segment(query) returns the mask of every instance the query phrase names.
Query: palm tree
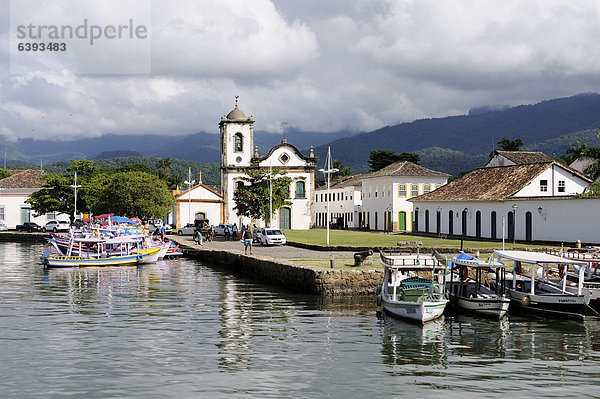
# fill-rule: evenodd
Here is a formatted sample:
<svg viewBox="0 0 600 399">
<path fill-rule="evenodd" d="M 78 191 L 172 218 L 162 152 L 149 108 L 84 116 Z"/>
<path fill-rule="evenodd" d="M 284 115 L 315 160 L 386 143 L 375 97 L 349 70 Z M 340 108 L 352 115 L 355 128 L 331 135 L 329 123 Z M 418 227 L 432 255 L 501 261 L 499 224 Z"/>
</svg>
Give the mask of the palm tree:
<svg viewBox="0 0 600 399">
<path fill-rule="evenodd" d="M 173 161 L 169 158 L 163 158 L 158 161 L 157 165 L 157 169 L 162 170 L 167 174 L 171 174 L 170 173 L 172 169 L 172 165 Z"/>
<path fill-rule="evenodd" d="M 588 146 L 586 144 L 582 144 L 580 139 L 577 139 L 575 144 L 572 144 L 570 148 L 566 151 L 566 155 L 564 158 L 567 162 L 569 164 L 576 160 L 578 157 L 584 155 L 587 150 L 588 150 Z"/>
<path fill-rule="evenodd" d="M 333 168 L 338 169 L 338 171 L 332 174 L 332 179 L 336 179 L 347 176 L 351 176 L 353 174 L 352 170 L 348 167 L 343 165 L 342 164 L 339 160 L 335 159 L 334 159 L 332 165 L 333 163 Z"/>
<path fill-rule="evenodd" d="M 588 175 L 592 180 L 596 180 L 600 179 L 600 147 L 587 147 L 585 151 L 581 155 L 592 158 L 592 163 L 585 168 L 584 173 Z"/>
<path fill-rule="evenodd" d="M 511 140 L 505 137 L 506 138 L 503 138 L 497 143 L 502 150 L 507 151 L 522 151 L 523 143 L 521 139 L 519 139 Z"/>
</svg>

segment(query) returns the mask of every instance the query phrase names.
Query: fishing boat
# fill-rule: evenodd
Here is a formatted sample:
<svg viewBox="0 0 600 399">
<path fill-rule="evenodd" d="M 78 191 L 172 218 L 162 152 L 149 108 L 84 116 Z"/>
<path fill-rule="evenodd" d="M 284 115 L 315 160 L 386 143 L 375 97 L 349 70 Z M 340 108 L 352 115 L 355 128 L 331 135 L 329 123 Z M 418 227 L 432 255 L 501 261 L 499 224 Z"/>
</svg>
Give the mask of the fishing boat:
<svg viewBox="0 0 600 399">
<path fill-rule="evenodd" d="M 458 256 L 453 258 L 450 276 L 447 280 L 447 290 L 450 304 L 453 308 L 467 313 L 499 319 L 505 316 L 509 307 L 510 299 L 506 297 L 505 286 L 493 282 L 502 280 L 501 274 L 505 271 L 505 264 L 491 259 L 483 260 L 472 257 L 463 252 Z M 475 274 L 475 279 L 469 278 L 469 269 L 474 270 Z M 495 273 L 495 279 L 486 280 L 488 273 Z"/>
<path fill-rule="evenodd" d="M 378 305 L 383 305 L 383 309 L 392 315 L 397 317 L 414 321 L 423 324 L 442 316 L 446 305 L 448 301 L 445 296 L 445 278 L 447 266 L 445 260 L 438 255 L 409 254 L 396 252 L 380 251 L 380 260 L 384 268 L 384 283 L 378 287 Z"/>
<path fill-rule="evenodd" d="M 100 238 L 78 238 L 72 237 L 66 252 L 67 253 L 53 253 L 49 251 L 44 252 L 42 256 L 42 262 L 49 267 L 71 267 L 94 266 L 109 266 L 129 264 L 149 263 L 156 262 L 162 249 L 166 252 L 168 248 L 167 244 L 153 247 L 144 248 L 141 240 L 129 238 L 119 238 L 108 240 Z M 77 254 L 75 254 L 73 248 L 78 248 Z M 84 247 L 89 249 L 84 251 Z"/>
<path fill-rule="evenodd" d="M 586 263 L 539 252 L 517 251 L 506 251 L 496 250 L 494 254 L 498 260 L 506 259 L 514 262 L 512 281 L 508 281 L 508 274 L 503 282 L 510 300 L 510 307 L 516 311 L 540 313 L 564 317 L 583 319 L 588 308 L 589 308 L 590 292 L 583 289 L 583 276 Z M 570 265 L 579 267 L 577 287 L 576 293 L 569 292 L 566 288 L 567 282 L 565 274 L 560 285 L 551 282 L 548 277 L 548 272 L 553 265 L 566 268 Z M 523 264 L 530 264 L 530 275 L 526 277 L 523 273 Z"/>
</svg>

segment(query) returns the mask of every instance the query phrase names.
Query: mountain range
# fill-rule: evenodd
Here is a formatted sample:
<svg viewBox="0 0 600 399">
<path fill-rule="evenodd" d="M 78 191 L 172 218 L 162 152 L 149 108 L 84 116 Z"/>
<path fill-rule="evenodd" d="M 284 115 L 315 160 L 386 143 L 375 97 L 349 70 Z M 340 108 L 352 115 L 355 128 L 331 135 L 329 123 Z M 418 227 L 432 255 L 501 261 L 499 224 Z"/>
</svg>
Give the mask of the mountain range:
<svg viewBox="0 0 600 399">
<path fill-rule="evenodd" d="M 287 140 L 307 155 L 310 145 L 315 146 L 315 154 L 323 160 L 329 146 L 333 157 L 356 172 L 366 171 L 370 151 L 377 150 L 418 153 L 423 166 L 455 175 L 483 165 L 500 138 L 521 139 L 525 145 L 524 149 L 543 152 L 550 155 L 561 156 L 578 139 L 589 145 L 600 145 L 600 139 L 596 135 L 600 126 L 600 94 L 587 93 L 544 101 L 537 104 L 512 107 L 476 107 L 466 115 L 426 119 L 389 126 L 370 132 L 339 131 L 334 133 L 306 132 L 290 129 L 286 133 Z M 0 149 L 6 149 L 7 162 L 49 163 L 71 159 L 102 159 L 120 156 L 132 156 L 167 157 L 206 163 L 219 161 L 219 135 L 202 132 L 183 136 L 149 135 L 121 135 L 107 134 L 101 137 L 85 138 L 69 141 L 34 140 L 26 139 L 15 142 L 0 142 Z M 282 135 L 255 130 L 255 144 L 262 155 L 282 140 Z"/>
</svg>

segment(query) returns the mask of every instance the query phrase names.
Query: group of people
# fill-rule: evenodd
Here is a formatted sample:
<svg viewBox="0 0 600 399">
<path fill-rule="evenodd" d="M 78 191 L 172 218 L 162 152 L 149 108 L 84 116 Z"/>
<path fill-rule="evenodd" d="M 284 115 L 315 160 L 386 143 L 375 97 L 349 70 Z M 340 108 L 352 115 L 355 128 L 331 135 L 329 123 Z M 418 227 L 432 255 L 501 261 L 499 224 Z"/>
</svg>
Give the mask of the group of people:
<svg viewBox="0 0 600 399">
<path fill-rule="evenodd" d="M 253 232 L 249 225 L 242 225 L 241 234 L 235 224 L 230 228 L 227 224 L 224 229 L 224 234 L 225 240 L 229 240 L 232 236 L 235 237 L 240 237 L 244 244 L 245 250 L 245 254 L 252 253 Z M 201 229 L 199 226 L 195 228 L 193 235 L 193 239 L 197 245 L 203 245 L 203 237 L 202 230 L 206 230 L 206 239 L 211 242 L 213 241 L 214 233 L 214 228 L 212 225 L 208 227 L 204 224 Z"/>
</svg>

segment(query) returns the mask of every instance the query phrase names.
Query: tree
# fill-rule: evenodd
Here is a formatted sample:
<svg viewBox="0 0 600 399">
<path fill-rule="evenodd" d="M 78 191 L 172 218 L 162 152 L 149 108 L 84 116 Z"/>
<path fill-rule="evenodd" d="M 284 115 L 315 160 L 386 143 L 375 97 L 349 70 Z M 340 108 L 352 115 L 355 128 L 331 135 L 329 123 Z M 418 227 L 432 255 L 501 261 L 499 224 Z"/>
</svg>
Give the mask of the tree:
<svg viewBox="0 0 600 399">
<path fill-rule="evenodd" d="M 587 151 L 588 147 L 586 144 L 582 144 L 580 139 L 577 139 L 575 144 L 572 144 L 570 148 L 566 151 L 566 155 L 562 158 L 567 162 L 568 165 L 574 161 L 580 156 L 581 156 Z"/>
<path fill-rule="evenodd" d="M 585 151 L 581 155 L 586 156 L 592 159 L 592 163 L 584 169 L 584 173 L 588 175 L 592 180 L 596 180 L 600 179 L 600 147 L 587 147 Z"/>
<path fill-rule="evenodd" d="M 338 169 L 338 172 L 336 172 L 331 175 L 331 179 L 334 180 L 341 178 L 341 177 L 350 176 L 354 173 L 352 171 L 349 167 L 342 165 L 342 164 L 339 160 L 335 159 L 334 159 L 332 164 L 333 168 Z"/>
<path fill-rule="evenodd" d="M 164 180 L 168 174 L 169 175 L 171 173 L 173 161 L 169 158 L 163 158 L 158 161 L 158 162 L 156 166 L 158 173 L 159 177 Z"/>
<path fill-rule="evenodd" d="M 97 199 L 94 203 L 92 209 L 95 214 L 112 212 L 124 216 L 136 216 L 140 218 L 146 218 L 163 217 L 175 203 L 175 199 L 169 191 L 165 182 L 155 175 L 137 171 L 117 173 L 105 176 L 100 176 L 102 187 L 95 180 L 94 185 L 98 193 Z"/>
<path fill-rule="evenodd" d="M 523 143 L 521 139 L 510 140 L 509 138 L 504 137 L 497 143 L 501 150 L 508 151 L 522 151 Z"/>
<path fill-rule="evenodd" d="M 13 174 L 9 171 L 5 169 L 0 168 L 0 179 L 3 179 L 12 175 Z"/>
<path fill-rule="evenodd" d="M 370 171 L 376 171 L 394 163 L 403 161 L 410 162 L 417 164 L 420 162 L 420 158 L 418 154 L 404 152 L 400 154 L 398 154 L 392 151 L 378 150 L 372 152 L 371 150 L 368 163 Z"/>
<path fill-rule="evenodd" d="M 68 214 L 72 222 L 74 209 L 74 189 L 70 186 L 74 183 L 71 175 L 50 174 L 46 174 L 42 176 L 46 180 L 45 187 L 33 193 L 25 202 L 29 204 L 36 215 L 41 215 L 50 212 L 56 212 Z M 81 203 L 78 198 L 79 209 L 86 209 L 81 207 Z"/>
<path fill-rule="evenodd" d="M 592 196 L 600 195 L 600 181 L 596 181 L 588 186 L 583 193 L 577 194 L 574 196 L 577 198 L 586 198 Z"/>
<path fill-rule="evenodd" d="M 245 216 L 254 219 L 261 219 L 270 224 L 269 203 L 270 205 L 269 172 L 267 169 L 258 169 L 256 170 L 247 170 L 247 176 L 243 179 L 249 184 L 241 185 L 235 190 L 233 197 L 235 204 L 234 209 L 239 216 Z M 289 177 L 284 176 L 285 172 L 278 175 L 274 175 L 271 180 L 272 192 L 272 209 L 273 213 L 285 205 L 292 204 L 289 200 L 289 188 L 292 181 Z"/>
</svg>

